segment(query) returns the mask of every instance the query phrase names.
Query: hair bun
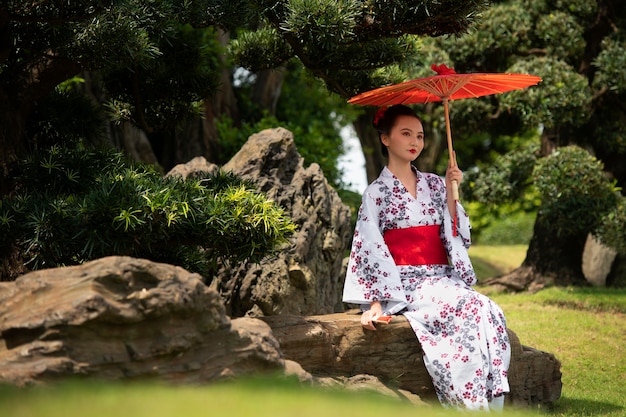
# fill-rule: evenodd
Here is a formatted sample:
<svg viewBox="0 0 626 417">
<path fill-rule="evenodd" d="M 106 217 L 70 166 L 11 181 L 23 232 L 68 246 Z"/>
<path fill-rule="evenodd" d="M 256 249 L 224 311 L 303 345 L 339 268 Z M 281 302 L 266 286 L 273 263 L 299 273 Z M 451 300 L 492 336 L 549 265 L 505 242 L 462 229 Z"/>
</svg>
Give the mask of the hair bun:
<svg viewBox="0 0 626 417">
<path fill-rule="evenodd" d="M 388 106 L 381 106 L 377 111 L 373 119 L 373 126 L 377 129 L 379 125 L 379 121 L 383 118 L 385 113 L 388 108 Z"/>
</svg>

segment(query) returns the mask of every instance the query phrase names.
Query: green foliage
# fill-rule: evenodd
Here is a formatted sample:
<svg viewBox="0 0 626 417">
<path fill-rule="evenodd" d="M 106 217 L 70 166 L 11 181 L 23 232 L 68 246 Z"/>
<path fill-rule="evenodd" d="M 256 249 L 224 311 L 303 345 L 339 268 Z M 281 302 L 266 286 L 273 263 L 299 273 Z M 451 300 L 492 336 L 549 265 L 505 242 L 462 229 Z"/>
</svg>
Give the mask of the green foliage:
<svg viewBox="0 0 626 417">
<path fill-rule="evenodd" d="M 237 38 L 232 40 L 229 45 L 229 50 L 231 57 L 235 62 L 242 63 L 251 71 L 257 71 L 274 68 L 277 63 L 287 62 L 294 54 L 290 46 L 283 38 L 279 36 L 276 29 L 271 27 L 267 27 L 251 31 L 239 30 Z"/>
<path fill-rule="evenodd" d="M 476 200 L 482 203 L 496 205 L 517 200 L 521 197 L 530 183 L 533 169 L 538 157 L 538 147 L 534 143 L 512 151 L 498 158 L 491 164 L 484 168 L 467 171 L 465 180 L 461 183 L 464 197 L 472 200 Z"/>
<path fill-rule="evenodd" d="M 626 66 L 626 42 L 610 38 L 607 38 L 602 41 L 602 49 L 594 61 L 594 65 L 598 70 L 593 82 L 594 87 L 598 89 L 606 88 L 611 91 L 617 93 L 622 93 L 626 92 L 626 75 L 624 69 Z"/>
<path fill-rule="evenodd" d="M 165 33 L 149 33 L 159 53 L 157 58 L 114 66 L 109 65 L 102 73 L 102 80 L 109 97 L 106 106 L 110 117 L 114 122 L 129 120 L 148 134 L 173 128 L 182 121 L 193 116 L 199 116 L 202 111 L 201 103 L 211 91 L 215 91 L 218 85 L 219 72 L 222 65 L 218 57 L 222 50 L 218 43 L 212 30 L 194 28 L 189 25 L 181 25 L 171 22 Z"/>
<path fill-rule="evenodd" d="M 515 206 L 503 206 L 510 210 L 502 209 L 498 211 L 497 216 L 491 217 L 489 224 L 481 229 L 477 239 L 473 239 L 475 243 L 489 245 L 528 245 L 533 235 L 533 228 L 535 220 L 535 213 L 522 211 Z"/>
<path fill-rule="evenodd" d="M 613 248 L 621 254 L 626 254 L 626 198 L 620 195 L 616 197 L 618 199 L 618 203 L 604 216 L 598 228 L 593 233 L 606 245 Z"/>
<path fill-rule="evenodd" d="M 251 70 L 255 70 L 283 65 L 288 52 L 295 56 L 311 71 L 324 80 L 329 90 L 338 93 L 345 98 L 380 85 L 398 81 L 387 78 L 381 82 L 379 68 L 396 65 L 410 59 L 415 52 L 414 41 L 410 35 L 438 35 L 460 32 L 477 19 L 477 13 L 485 8 L 487 4 L 485 0 L 443 2 L 437 1 L 416 2 L 408 0 L 397 1 L 327 0 L 318 1 L 293 0 L 273 2 L 267 1 L 256 2 L 264 19 L 262 33 L 246 35 L 232 45 L 237 64 Z M 269 38 L 276 35 L 275 41 Z"/>
<path fill-rule="evenodd" d="M 7 104 L 21 118 L 29 118 L 28 107 L 34 103 L 43 106 L 48 104 L 41 100 L 57 85 L 83 71 L 89 71 L 90 86 L 100 88 L 90 98 L 105 104 L 111 120 L 118 121 L 130 121 L 145 132 L 154 147 L 159 146 L 164 135 L 174 136 L 174 129 L 182 122 L 201 114 L 201 101 L 217 90 L 221 73 L 223 51 L 216 38 L 216 29 L 243 25 L 252 12 L 249 1 L 231 1 L 195 0 L 191 1 L 157 0 L 152 1 L 128 0 L 109 2 L 90 0 L 80 0 L 69 2 L 47 2 L 34 4 L 17 1 L 2 2 L 0 13 L 7 18 L 1 22 L 5 40 L 0 47 L 2 59 L 0 70 L 0 88 L 6 99 L 16 101 Z M 15 114 L 8 116 L 0 112 L 4 122 L 15 123 Z M 19 135 L 24 132 L 11 126 L 7 133 Z M 27 136 L 10 139 L 9 143 L 29 140 Z"/>
<path fill-rule="evenodd" d="M 464 204 L 472 222 L 472 232 L 474 241 L 483 244 L 493 245 L 502 244 L 528 244 L 532 235 L 535 216 L 541 200 L 532 186 L 532 173 L 538 157 L 538 146 L 533 143 L 528 143 L 506 154 L 495 157 L 493 162 L 483 164 L 466 172 L 462 187 Z"/>
<path fill-rule="evenodd" d="M 577 127 L 584 125 L 591 116 L 591 100 L 592 96 L 588 81 L 584 76 L 573 71 L 568 64 L 549 55 L 548 57 L 535 57 L 524 60 L 519 60 L 506 71 L 513 73 L 528 73 L 540 76 L 542 80 L 539 86 L 510 92 L 502 95 L 500 103 L 503 108 L 509 110 L 515 109 L 526 125 L 543 126 L 550 128 L 559 125 L 566 125 Z"/>
<path fill-rule="evenodd" d="M 525 12 L 523 6 L 515 2 L 506 2 L 490 7 L 484 11 L 482 19 L 465 34 L 459 37 L 450 37 L 439 41 L 441 49 L 447 51 L 458 72 L 464 72 L 468 70 L 463 63 L 467 62 L 479 67 L 492 67 L 510 54 L 517 50 L 526 50 L 530 48 L 531 40 L 532 16 Z"/>
<path fill-rule="evenodd" d="M 616 206 L 617 198 L 615 184 L 604 176 L 602 163 L 581 148 L 575 146 L 561 147 L 550 155 L 538 161 L 533 173 L 534 183 L 541 197 L 542 204 L 539 210 L 539 216 L 559 234 L 565 236 L 574 236 L 597 229 L 604 216 Z"/>
<path fill-rule="evenodd" d="M 281 26 L 282 31 L 289 36 L 300 36 L 302 41 L 306 44 L 314 45 L 318 48 L 328 50 L 353 39 L 355 34 L 354 29 L 358 18 L 363 8 L 360 2 L 353 0 L 320 0 L 313 2 L 309 0 L 292 0 L 287 3 L 285 18 Z"/>
<path fill-rule="evenodd" d="M 229 174 L 221 173 L 182 180 L 179 176 L 163 178 L 154 168 L 147 165 L 130 163 L 119 153 L 109 150 L 53 147 L 49 150 L 34 154 L 20 165 L 18 192 L 13 197 L 4 197 L 0 203 L 0 247 L 5 249 L 17 247 L 25 263 L 32 269 L 76 264 L 109 255 L 129 255 L 179 265 L 210 278 L 220 262 L 258 261 L 284 243 L 296 228 L 280 207 L 260 193 L 255 192 L 251 184 Z"/>
<path fill-rule="evenodd" d="M 569 13 L 558 11 L 541 15 L 536 23 L 539 42 L 533 46 L 545 48 L 547 54 L 556 59 L 575 64 L 582 58 L 586 44 L 584 38 L 584 29 L 578 22 L 576 18 Z"/>
<path fill-rule="evenodd" d="M 82 139 L 90 143 L 98 143 L 104 140 L 104 118 L 101 111 L 93 101 L 83 94 L 78 92 L 77 85 L 81 85 L 85 80 L 78 78 L 74 78 L 58 86 L 55 91 L 44 98 L 34 110 L 27 130 L 29 135 L 37 147 L 48 147 L 54 144 L 72 144 Z"/>
</svg>

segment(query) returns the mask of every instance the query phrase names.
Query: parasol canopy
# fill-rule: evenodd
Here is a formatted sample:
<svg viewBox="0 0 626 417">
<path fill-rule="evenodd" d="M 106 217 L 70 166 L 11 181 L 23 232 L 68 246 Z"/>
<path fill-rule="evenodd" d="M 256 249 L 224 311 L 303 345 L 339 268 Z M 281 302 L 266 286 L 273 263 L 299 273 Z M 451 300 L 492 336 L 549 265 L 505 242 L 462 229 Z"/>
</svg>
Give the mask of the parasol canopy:
<svg viewBox="0 0 626 417">
<path fill-rule="evenodd" d="M 536 75 L 504 73 L 476 73 L 458 74 L 452 69 L 443 64 L 431 66 L 437 75 L 408 81 L 371 90 L 352 97 L 348 102 L 354 104 L 380 106 L 387 106 L 395 104 L 410 104 L 436 102 L 479 97 L 521 89 L 536 84 L 542 80 Z"/>
</svg>

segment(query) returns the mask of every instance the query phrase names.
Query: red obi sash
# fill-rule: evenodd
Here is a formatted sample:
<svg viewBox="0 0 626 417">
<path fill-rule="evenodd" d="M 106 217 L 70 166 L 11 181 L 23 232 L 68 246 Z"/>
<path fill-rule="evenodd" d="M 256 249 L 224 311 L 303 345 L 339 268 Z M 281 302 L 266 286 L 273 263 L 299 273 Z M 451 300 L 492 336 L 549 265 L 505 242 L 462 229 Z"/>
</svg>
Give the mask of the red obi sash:
<svg viewBox="0 0 626 417">
<path fill-rule="evenodd" d="M 440 237 L 440 225 L 428 225 L 407 228 L 393 229 L 386 230 L 383 237 L 394 260 L 397 265 L 409 265 L 448 264 L 447 254 Z"/>
</svg>

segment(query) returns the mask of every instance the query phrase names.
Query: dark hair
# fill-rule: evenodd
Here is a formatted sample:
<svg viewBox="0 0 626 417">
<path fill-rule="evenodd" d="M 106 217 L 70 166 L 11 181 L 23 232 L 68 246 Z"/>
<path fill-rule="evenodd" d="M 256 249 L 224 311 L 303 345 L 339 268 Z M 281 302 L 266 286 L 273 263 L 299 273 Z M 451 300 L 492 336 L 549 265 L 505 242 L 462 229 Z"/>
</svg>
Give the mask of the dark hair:
<svg viewBox="0 0 626 417">
<path fill-rule="evenodd" d="M 378 130 L 379 136 L 379 140 L 381 140 L 381 146 L 382 154 L 386 157 L 388 157 L 388 152 L 386 147 L 382 144 L 381 135 L 390 133 L 399 116 L 410 116 L 414 117 L 421 122 L 421 120 L 414 110 L 402 104 L 399 104 L 388 107 L 380 107 L 373 118 L 373 126 Z"/>
</svg>

